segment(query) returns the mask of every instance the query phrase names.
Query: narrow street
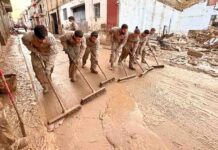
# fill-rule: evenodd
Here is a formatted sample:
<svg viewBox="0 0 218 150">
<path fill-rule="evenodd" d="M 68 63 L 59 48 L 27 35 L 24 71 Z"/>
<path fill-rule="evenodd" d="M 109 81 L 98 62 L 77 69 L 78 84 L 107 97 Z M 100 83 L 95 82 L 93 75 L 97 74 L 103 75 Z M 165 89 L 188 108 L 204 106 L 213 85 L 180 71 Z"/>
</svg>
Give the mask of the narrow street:
<svg viewBox="0 0 218 150">
<path fill-rule="evenodd" d="M 218 150 L 218 0 L 104 0 L 0 0 L 0 150 Z M 111 79 L 116 80 L 111 82 L 99 87 L 103 83 Z"/>
<path fill-rule="evenodd" d="M 164 69 L 157 69 L 150 72 L 142 78 L 137 78 L 120 83 L 115 82 L 106 86 L 107 92 L 86 105 L 80 111 L 64 120 L 50 127 L 54 130 L 58 147 L 62 150 L 72 150 L 76 149 L 81 150 L 111 149 L 128 150 L 139 149 L 137 150 L 148 149 L 171 149 L 175 150 L 186 149 L 195 149 L 214 150 L 218 149 L 218 104 L 218 79 L 204 74 L 166 65 Z M 76 83 L 71 83 L 68 77 L 68 57 L 60 50 L 57 58 L 54 72 L 52 76 L 52 80 L 58 92 L 62 97 L 66 107 L 69 108 L 79 103 L 81 98 L 87 95 L 91 92 L 79 74 Z M 41 95 L 39 100 L 44 109 L 45 114 L 45 118 L 49 119 L 62 112 L 60 107 L 52 92 L 44 96 L 42 94 L 41 88 L 37 82 L 37 92 Z M 109 61 L 110 50 L 102 48 L 100 52 L 100 64 L 109 77 L 115 76 L 117 78 L 125 75 L 120 65 L 113 71 L 109 70 Z M 95 75 L 91 74 L 89 68 L 89 62 L 84 69 L 80 68 L 94 88 L 98 89 L 99 82 L 104 79 L 101 74 Z M 22 44 L 22 48 L 30 65 L 30 61 L 27 49 Z M 137 75 L 141 72 L 137 67 Z M 154 63 L 150 58 L 148 58 L 150 63 Z M 127 69 L 131 75 L 133 72 Z"/>
</svg>

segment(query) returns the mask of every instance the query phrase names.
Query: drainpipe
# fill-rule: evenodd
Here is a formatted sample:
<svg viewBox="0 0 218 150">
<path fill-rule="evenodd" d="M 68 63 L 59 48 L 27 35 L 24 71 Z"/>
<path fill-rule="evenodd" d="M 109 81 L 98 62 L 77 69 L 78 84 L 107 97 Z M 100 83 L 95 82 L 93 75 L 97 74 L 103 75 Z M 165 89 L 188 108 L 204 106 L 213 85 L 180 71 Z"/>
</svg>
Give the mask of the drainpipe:
<svg viewBox="0 0 218 150">
<path fill-rule="evenodd" d="M 48 14 L 46 14 L 48 17 L 48 27 L 50 24 L 50 17 L 48 7 L 48 0 L 46 0 L 47 11 L 45 12 Z"/>
<path fill-rule="evenodd" d="M 120 14 L 121 10 L 120 12 L 121 6 L 121 4 L 120 0 L 117 0 L 117 3 L 116 3 L 118 7 L 118 11 L 117 20 L 117 26 L 121 25 L 120 24 Z"/>
</svg>

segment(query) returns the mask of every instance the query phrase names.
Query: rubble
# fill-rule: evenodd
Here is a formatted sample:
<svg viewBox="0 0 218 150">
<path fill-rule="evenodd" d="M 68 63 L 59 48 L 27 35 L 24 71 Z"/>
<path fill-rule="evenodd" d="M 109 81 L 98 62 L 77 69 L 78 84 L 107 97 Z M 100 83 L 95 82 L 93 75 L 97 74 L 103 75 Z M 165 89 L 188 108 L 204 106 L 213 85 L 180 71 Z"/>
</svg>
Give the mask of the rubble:
<svg viewBox="0 0 218 150">
<path fill-rule="evenodd" d="M 218 54 L 216 53 L 218 50 L 218 29 L 216 28 L 210 28 L 207 30 L 203 30 L 193 31 L 193 30 L 189 32 L 188 36 L 183 35 L 171 34 L 166 34 L 162 36 L 157 38 L 158 43 L 156 47 L 156 51 L 159 49 L 163 50 L 159 56 L 160 57 L 171 65 L 181 65 L 186 67 L 187 69 L 191 67 L 195 70 L 196 69 L 201 71 L 214 77 L 217 77 L 217 72 L 213 70 L 218 70 Z M 205 67 L 201 67 L 205 65 L 207 66 Z"/>
<path fill-rule="evenodd" d="M 198 58 L 200 58 L 204 55 L 202 53 L 195 50 L 188 50 L 187 52 L 187 56 L 188 55 Z"/>
</svg>

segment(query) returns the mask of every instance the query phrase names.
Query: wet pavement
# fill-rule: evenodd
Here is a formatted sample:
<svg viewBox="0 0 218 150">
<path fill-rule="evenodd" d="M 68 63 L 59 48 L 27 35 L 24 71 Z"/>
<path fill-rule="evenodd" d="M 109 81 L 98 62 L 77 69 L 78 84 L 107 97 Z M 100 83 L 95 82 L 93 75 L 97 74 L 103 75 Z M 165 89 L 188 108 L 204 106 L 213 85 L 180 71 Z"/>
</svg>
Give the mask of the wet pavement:
<svg viewBox="0 0 218 150">
<path fill-rule="evenodd" d="M 20 46 L 19 38 L 16 36 L 11 36 L 6 46 L 2 47 L 0 55 L 0 67 L 4 72 L 6 74 L 12 73 L 16 74 L 17 80 L 17 90 L 12 94 L 15 96 L 17 108 L 24 123 L 24 125 L 27 135 L 28 146 L 23 149 L 39 150 L 40 149 L 56 149 L 55 142 L 54 133 L 48 133 L 45 127 L 44 122 L 45 115 L 42 115 L 41 109 L 38 102 L 36 97 L 35 97 L 33 89 L 31 83 L 30 77 L 21 51 Z M 6 95 L 0 95 L 0 98 L 3 98 L 4 106 L 5 104 L 4 110 L 0 112 L 5 116 L 17 140 L 18 139 L 23 137 L 21 133 L 18 119 L 16 114 L 14 108 L 7 105 L 8 99 Z M 18 142 L 14 144 L 15 148 L 19 143 L 19 139 Z M 0 149 L 2 149 L 1 145 Z"/>
<path fill-rule="evenodd" d="M 150 72 L 142 78 L 137 78 L 119 83 L 115 82 L 106 86 L 107 92 L 82 107 L 80 111 L 57 123 L 49 127 L 54 130 L 56 138 L 56 143 L 61 150 L 84 150 L 88 149 L 92 150 L 101 149 L 107 150 L 114 149 L 120 150 L 169 149 L 218 149 L 218 127 L 218 114 L 217 110 L 218 96 L 218 84 L 217 79 L 204 74 L 186 70 L 175 67 L 167 66 L 163 69 L 157 69 Z M 68 108 L 72 107 L 79 103 L 81 98 L 92 93 L 79 74 L 76 83 L 69 82 L 68 73 L 68 57 L 61 51 L 58 55 L 54 72 L 52 76 L 52 80 L 60 96 L 62 97 L 64 105 Z M 44 110 L 44 114 L 48 120 L 60 113 L 61 113 L 61 108 L 51 91 L 48 95 L 42 95 L 42 89 L 37 81 L 35 80 L 40 103 Z M 109 61 L 110 51 L 102 48 L 99 54 L 101 58 L 99 63 L 105 72 L 110 77 L 114 76 L 117 78 L 125 76 L 121 66 L 116 66 L 114 71 L 109 70 Z M 98 89 L 98 83 L 105 79 L 100 73 L 97 75 L 89 73 L 89 62 L 86 67 L 82 71 L 95 89 Z M 23 47 L 24 52 L 30 65 L 29 52 Z M 137 67 L 137 75 L 142 71 Z M 127 69 L 129 74 L 136 73 Z M 125 66 L 127 67 L 128 62 L 124 62 Z"/>
</svg>

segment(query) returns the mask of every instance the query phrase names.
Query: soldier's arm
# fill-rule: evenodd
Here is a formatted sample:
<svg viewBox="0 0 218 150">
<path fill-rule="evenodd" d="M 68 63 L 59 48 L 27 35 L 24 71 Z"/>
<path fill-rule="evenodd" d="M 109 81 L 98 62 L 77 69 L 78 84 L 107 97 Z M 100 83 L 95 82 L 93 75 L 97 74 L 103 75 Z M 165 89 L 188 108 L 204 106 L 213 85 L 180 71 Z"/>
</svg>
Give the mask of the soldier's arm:
<svg viewBox="0 0 218 150">
<path fill-rule="evenodd" d="M 28 34 L 26 34 L 22 37 L 22 41 L 25 46 L 26 46 L 28 50 L 34 53 L 38 53 L 38 51 L 32 44 L 30 40 L 31 38 L 30 34 L 26 33 Z"/>
<path fill-rule="evenodd" d="M 143 43 L 140 50 L 143 50 L 147 44 L 148 47 L 149 46 L 147 38 Z"/>
<path fill-rule="evenodd" d="M 51 55 L 56 54 L 58 53 L 58 48 L 57 43 L 55 38 L 51 33 L 48 37 L 48 41 L 50 45 L 50 54 L 53 54 Z"/>
<path fill-rule="evenodd" d="M 61 43 L 63 47 L 63 52 L 64 50 L 67 54 L 69 52 L 69 48 L 68 47 L 66 35 L 62 35 L 60 38 Z"/>
<path fill-rule="evenodd" d="M 124 39 L 118 48 L 118 52 L 119 50 L 120 52 L 126 43 L 128 39 L 128 34 L 126 34 Z"/>
<path fill-rule="evenodd" d="M 95 53 L 96 57 L 96 62 L 98 58 L 99 48 L 100 50 L 100 40 L 97 40 L 96 49 L 96 55 Z"/>
<path fill-rule="evenodd" d="M 83 56 L 85 52 L 87 46 L 86 43 L 86 39 L 84 37 L 81 44 L 80 55 L 79 53 L 79 58 L 80 60 Z"/>
</svg>

